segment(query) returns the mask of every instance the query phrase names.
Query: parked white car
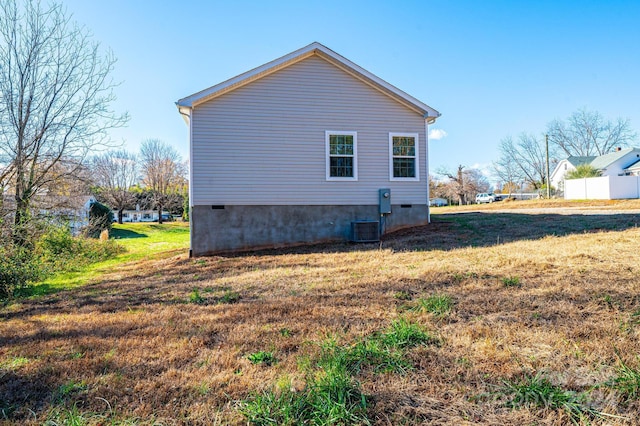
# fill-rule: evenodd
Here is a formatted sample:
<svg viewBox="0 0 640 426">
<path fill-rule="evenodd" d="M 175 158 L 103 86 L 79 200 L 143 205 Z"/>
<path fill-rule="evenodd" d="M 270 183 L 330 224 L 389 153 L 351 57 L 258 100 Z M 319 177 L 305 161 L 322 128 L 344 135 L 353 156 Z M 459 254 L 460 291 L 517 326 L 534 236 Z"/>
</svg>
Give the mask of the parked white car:
<svg viewBox="0 0 640 426">
<path fill-rule="evenodd" d="M 493 193 L 478 193 L 476 196 L 476 202 L 477 204 L 486 203 L 492 203 L 495 201 L 500 201 L 502 200 L 501 196 L 497 195 Z"/>
</svg>

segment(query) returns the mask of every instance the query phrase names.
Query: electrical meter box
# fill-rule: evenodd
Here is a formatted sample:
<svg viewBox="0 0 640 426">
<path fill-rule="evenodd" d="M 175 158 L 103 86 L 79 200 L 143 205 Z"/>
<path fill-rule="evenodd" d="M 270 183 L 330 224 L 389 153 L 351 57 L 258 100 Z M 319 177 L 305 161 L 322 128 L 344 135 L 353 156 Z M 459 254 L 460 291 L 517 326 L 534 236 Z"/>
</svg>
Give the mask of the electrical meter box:
<svg viewBox="0 0 640 426">
<path fill-rule="evenodd" d="M 389 188 L 379 189 L 379 206 L 380 214 L 391 214 L 391 193 Z"/>
</svg>

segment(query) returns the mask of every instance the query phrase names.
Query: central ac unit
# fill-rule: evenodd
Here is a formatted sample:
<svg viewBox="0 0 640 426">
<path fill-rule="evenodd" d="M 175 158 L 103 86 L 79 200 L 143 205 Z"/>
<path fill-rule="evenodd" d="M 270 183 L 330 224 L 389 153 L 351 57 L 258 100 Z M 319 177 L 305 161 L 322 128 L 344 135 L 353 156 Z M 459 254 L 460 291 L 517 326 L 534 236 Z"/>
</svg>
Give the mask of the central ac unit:
<svg viewBox="0 0 640 426">
<path fill-rule="evenodd" d="M 380 241 L 379 222 L 377 221 L 352 221 L 351 224 L 351 241 L 356 242 L 376 242 Z"/>
</svg>

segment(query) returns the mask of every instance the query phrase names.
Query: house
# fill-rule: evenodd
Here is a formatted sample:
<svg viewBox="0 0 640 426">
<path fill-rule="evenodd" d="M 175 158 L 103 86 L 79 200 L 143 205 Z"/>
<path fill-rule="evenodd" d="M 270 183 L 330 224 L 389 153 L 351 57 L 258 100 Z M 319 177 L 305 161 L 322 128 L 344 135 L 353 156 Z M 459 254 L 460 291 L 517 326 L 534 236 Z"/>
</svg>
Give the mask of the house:
<svg viewBox="0 0 640 426">
<path fill-rule="evenodd" d="M 124 209 L 123 212 L 122 219 L 123 223 L 134 222 L 157 222 L 159 217 L 157 210 L 142 210 L 137 208 L 134 210 L 130 210 Z M 170 220 L 171 216 L 169 212 L 163 210 L 163 220 Z M 118 219 L 119 210 L 113 210 L 114 221 Z"/>
<path fill-rule="evenodd" d="M 550 180 L 553 186 L 564 191 L 565 199 L 613 199 L 640 198 L 640 188 L 638 180 L 640 173 L 640 148 L 630 148 L 624 149 L 618 148 L 613 152 L 601 156 L 587 157 L 570 157 L 558 163 L 551 176 Z M 568 171 L 575 170 L 579 164 L 588 164 L 601 173 L 601 177 L 580 179 L 564 180 Z"/>
<path fill-rule="evenodd" d="M 556 166 L 550 176 L 550 180 L 552 187 L 562 191 L 564 187 L 564 182 L 566 174 L 576 169 L 579 165 L 590 164 L 596 157 L 594 156 L 571 156 L 560 161 Z"/>
<path fill-rule="evenodd" d="M 447 206 L 448 204 L 448 200 L 443 198 L 431 198 L 429 201 L 429 206 L 437 206 L 435 207 Z"/>
<path fill-rule="evenodd" d="M 68 226 L 73 236 L 79 235 L 85 227 L 89 225 L 91 206 L 98 200 L 93 196 L 85 195 L 83 196 L 51 196 L 44 199 L 36 199 L 42 204 L 37 214 L 42 218 L 46 218 L 53 223 Z"/>
<path fill-rule="evenodd" d="M 189 127 L 190 141 L 190 197 L 191 255 L 195 256 L 227 251 L 284 246 L 314 242 L 349 239 L 366 228 L 374 241 L 378 233 L 428 222 L 428 128 L 441 114 L 437 111 L 319 43 L 313 43 L 289 54 L 221 83 L 179 100 L 176 105 Z"/>
</svg>

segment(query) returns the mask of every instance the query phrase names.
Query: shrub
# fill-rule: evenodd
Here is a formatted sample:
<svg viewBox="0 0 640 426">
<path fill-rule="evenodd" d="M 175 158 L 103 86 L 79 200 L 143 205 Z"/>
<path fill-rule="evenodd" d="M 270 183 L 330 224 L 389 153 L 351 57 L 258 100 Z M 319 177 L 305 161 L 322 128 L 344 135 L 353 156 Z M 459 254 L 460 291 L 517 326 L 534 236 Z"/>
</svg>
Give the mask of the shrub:
<svg viewBox="0 0 640 426">
<path fill-rule="evenodd" d="M 45 266 L 53 272 L 66 271 L 72 271 L 83 266 L 111 258 L 124 250 L 113 240 L 102 241 L 80 237 L 72 237 L 70 230 L 66 227 L 52 228 L 39 239 L 36 245 L 36 251 Z"/>
<path fill-rule="evenodd" d="M 111 230 L 112 225 L 114 218 L 113 214 L 110 208 L 98 202 L 94 202 L 91 206 L 89 212 L 89 224 L 84 231 L 84 235 L 93 238 L 98 238 L 103 230 Z"/>
<path fill-rule="evenodd" d="M 16 291 L 26 287 L 32 282 L 36 281 L 43 278 L 45 274 L 45 270 L 41 262 L 30 251 L 16 247 L 12 245 L 8 245 L 4 247 L 0 246 L 0 276 L 0 300 L 12 297 Z"/>
<path fill-rule="evenodd" d="M 597 177 L 601 176 L 601 172 L 599 170 L 588 164 L 582 164 L 577 166 L 575 170 L 569 171 L 566 175 L 566 179 L 577 179 L 582 178 Z"/>
</svg>

